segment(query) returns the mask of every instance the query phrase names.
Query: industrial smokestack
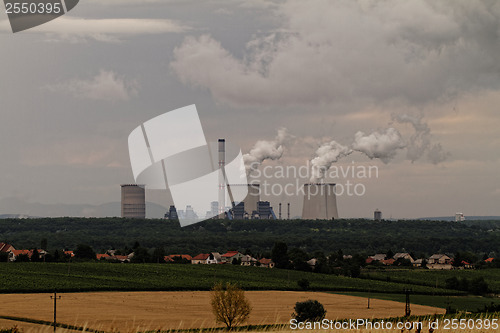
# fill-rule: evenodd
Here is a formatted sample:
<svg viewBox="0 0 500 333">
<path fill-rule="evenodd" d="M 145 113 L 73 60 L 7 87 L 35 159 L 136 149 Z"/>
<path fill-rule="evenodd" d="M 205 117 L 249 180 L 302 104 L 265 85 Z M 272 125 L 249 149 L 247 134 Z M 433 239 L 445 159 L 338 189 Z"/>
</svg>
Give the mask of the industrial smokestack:
<svg viewBox="0 0 500 333">
<path fill-rule="evenodd" d="M 287 211 L 287 217 L 289 221 L 290 219 L 290 203 L 288 203 L 287 206 L 288 206 Z"/>
<path fill-rule="evenodd" d="M 283 204 L 279 203 L 279 220 L 283 219 L 282 218 L 282 209 L 281 211 L 282 207 L 282 205 Z"/>
<path fill-rule="evenodd" d="M 225 139 L 219 139 L 218 142 L 219 164 L 219 189 L 218 194 L 219 210 L 218 208 L 219 217 L 222 218 L 224 217 L 225 209 L 225 186 L 226 188 L 224 171 L 225 165 Z"/>
<path fill-rule="evenodd" d="M 302 219 L 338 219 L 338 215 L 335 191 L 335 183 L 311 183 L 304 185 L 304 197 Z"/>
</svg>

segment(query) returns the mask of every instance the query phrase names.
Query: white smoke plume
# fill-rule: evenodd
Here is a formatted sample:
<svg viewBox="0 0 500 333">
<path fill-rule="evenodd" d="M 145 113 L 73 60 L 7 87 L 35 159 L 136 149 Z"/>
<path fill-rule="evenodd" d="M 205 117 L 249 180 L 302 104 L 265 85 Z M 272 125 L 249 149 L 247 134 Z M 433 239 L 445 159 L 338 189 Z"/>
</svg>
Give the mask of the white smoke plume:
<svg viewBox="0 0 500 333">
<path fill-rule="evenodd" d="M 407 145 L 407 158 L 413 162 L 417 160 L 426 153 L 429 160 L 435 164 L 442 162 L 451 154 L 444 151 L 440 143 L 432 144 L 431 141 L 431 132 L 429 126 L 422 120 L 423 116 L 422 115 L 417 117 L 404 114 L 402 115 L 396 115 L 392 114 L 392 119 L 397 122 L 403 124 L 409 124 L 414 128 L 415 132 L 411 137 Z"/>
<path fill-rule="evenodd" d="M 286 128 L 280 128 L 274 140 L 270 141 L 261 140 L 257 141 L 253 147 L 248 154 L 244 154 L 243 157 L 247 174 L 248 176 L 261 165 L 263 161 L 268 160 L 277 160 L 281 158 L 283 154 L 285 145 L 290 143 L 294 140 L 294 136 L 290 135 Z"/>
<path fill-rule="evenodd" d="M 385 132 L 376 131 L 368 135 L 363 132 L 359 131 L 355 134 L 355 139 L 352 145 L 352 149 L 363 153 L 371 159 L 375 158 L 379 158 L 382 162 L 387 163 L 394 158 L 398 150 L 406 147 L 405 143 L 397 129 L 391 127 L 386 129 Z"/>
<path fill-rule="evenodd" d="M 310 181 L 313 182 L 317 182 L 324 178 L 325 174 L 333 163 L 337 162 L 341 158 L 347 156 L 353 152 L 349 147 L 341 145 L 335 141 L 331 141 L 320 146 L 316 151 L 316 157 L 311 160 L 312 175 Z"/>
</svg>

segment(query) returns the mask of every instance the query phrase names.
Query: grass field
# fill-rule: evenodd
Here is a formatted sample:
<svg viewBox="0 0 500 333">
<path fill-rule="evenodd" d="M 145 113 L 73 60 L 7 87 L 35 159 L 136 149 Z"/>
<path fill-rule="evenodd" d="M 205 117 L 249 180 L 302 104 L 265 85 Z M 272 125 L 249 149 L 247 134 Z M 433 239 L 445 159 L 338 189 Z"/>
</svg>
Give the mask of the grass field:
<svg viewBox="0 0 500 333">
<path fill-rule="evenodd" d="M 83 327 L 107 331 L 133 332 L 149 330 L 156 330 L 221 327 L 214 320 L 210 305 L 210 292 L 200 291 L 196 292 L 103 292 L 75 293 L 61 294 L 62 298 L 58 302 L 58 322 Z M 274 324 L 285 324 L 289 322 L 295 302 L 314 299 L 321 302 L 327 311 L 327 318 L 332 320 L 350 318 L 376 318 L 397 317 L 404 314 L 405 304 L 384 300 L 372 300 L 371 309 L 367 309 L 365 298 L 319 292 L 263 291 L 250 291 L 245 293 L 251 304 L 252 310 L 248 323 L 253 325 Z M 6 315 L 48 321 L 52 321 L 52 301 L 49 294 L 0 294 L 0 315 Z M 411 310 L 413 315 L 442 314 L 445 310 L 426 306 L 414 305 Z M 19 327 L 24 325 L 21 321 Z"/>
<path fill-rule="evenodd" d="M 247 290 L 300 290 L 296 282 L 301 279 L 308 279 L 312 290 L 322 291 L 373 291 L 393 293 L 400 293 L 404 288 L 411 287 L 415 293 L 451 295 L 458 292 L 439 288 L 364 279 L 357 279 L 339 276 L 319 274 L 296 271 L 227 265 L 137 264 L 100 263 L 0 263 L 0 293 L 39 292 L 50 292 L 54 290 L 68 292 L 91 291 L 134 291 L 187 290 L 209 290 L 216 281 L 227 281 L 236 282 L 243 288 Z"/>
<path fill-rule="evenodd" d="M 477 296 L 444 296 L 422 295 L 410 295 L 410 300 L 412 304 L 417 304 L 443 308 L 451 307 L 453 309 L 460 311 L 475 312 L 483 309 L 486 305 L 490 305 L 492 302 L 500 305 L 500 299 L 496 298 Z M 400 302 L 405 302 L 405 295 L 401 294 L 381 293 L 353 292 L 335 292 L 339 294 L 349 295 L 377 299 L 390 300 Z"/>
<path fill-rule="evenodd" d="M 423 269 L 403 270 L 390 269 L 386 270 L 366 270 L 363 274 L 364 276 L 384 281 L 388 281 L 436 287 L 441 288 L 445 288 L 445 280 L 452 277 L 462 278 L 466 278 L 470 280 L 480 277 L 484 278 L 491 290 L 495 293 L 500 294 L 500 269 L 468 270 L 427 270 Z"/>
</svg>

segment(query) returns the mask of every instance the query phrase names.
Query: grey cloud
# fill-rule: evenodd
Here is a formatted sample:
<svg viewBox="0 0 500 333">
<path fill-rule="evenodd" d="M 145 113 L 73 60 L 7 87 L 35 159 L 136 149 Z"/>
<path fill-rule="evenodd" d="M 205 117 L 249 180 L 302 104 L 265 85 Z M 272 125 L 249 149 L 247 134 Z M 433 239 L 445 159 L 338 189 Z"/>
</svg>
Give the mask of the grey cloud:
<svg viewBox="0 0 500 333">
<path fill-rule="evenodd" d="M 243 58 L 237 58 L 211 36 L 188 37 L 175 50 L 171 67 L 183 83 L 209 89 L 216 100 L 236 106 L 255 105 L 287 105 L 349 102 L 362 99 L 370 103 L 400 100 L 416 104 L 423 104 L 464 91 L 471 91 L 499 85 L 498 76 L 500 67 L 497 60 L 500 49 L 498 39 L 500 28 L 500 4 L 496 2 L 474 1 L 435 2 L 431 1 L 379 1 L 375 2 L 355 1 L 286 1 L 278 6 L 277 13 L 282 19 L 280 33 L 255 38 L 249 42 Z"/>
<path fill-rule="evenodd" d="M 65 82 L 46 86 L 45 88 L 53 92 L 68 92 L 76 98 L 85 99 L 105 101 L 110 102 L 127 101 L 133 96 L 137 94 L 137 83 L 133 80 L 127 80 L 118 76 L 117 74 L 112 71 L 102 70 L 97 75 L 90 79 L 75 79 Z"/>
<path fill-rule="evenodd" d="M 89 40 L 94 40 L 102 42 L 118 42 L 123 38 L 129 36 L 157 34 L 172 33 L 182 33 L 190 30 L 190 27 L 179 22 L 166 19 L 148 19 L 126 18 L 98 19 L 78 18 L 70 16 L 64 16 L 50 22 L 31 29 L 26 32 L 31 33 L 41 33 L 49 35 L 49 41 L 58 41 L 81 42 Z M 0 24 L 0 31 L 11 31 L 7 24 Z"/>
</svg>

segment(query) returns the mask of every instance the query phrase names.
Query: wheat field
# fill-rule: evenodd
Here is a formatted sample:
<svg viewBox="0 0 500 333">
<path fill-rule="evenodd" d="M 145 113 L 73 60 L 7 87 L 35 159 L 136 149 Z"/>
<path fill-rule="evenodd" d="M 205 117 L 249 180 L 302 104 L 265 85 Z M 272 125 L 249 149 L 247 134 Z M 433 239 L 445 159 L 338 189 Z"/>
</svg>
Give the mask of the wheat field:
<svg viewBox="0 0 500 333">
<path fill-rule="evenodd" d="M 193 292 L 117 292 L 73 293 L 59 294 L 63 297 L 58 302 L 58 322 L 78 326 L 83 326 L 106 331 L 135 332 L 139 331 L 214 327 L 221 326 L 214 322 L 210 304 L 210 292 L 202 291 Z M 367 309 L 367 298 L 316 292 L 268 291 L 247 291 L 246 295 L 251 301 L 252 309 L 248 324 L 264 324 L 289 323 L 295 302 L 311 299 L 319 300 L 325 307 L 328 319 L 355 318 L 381 318 L 403 316 L 405 305 L 397 302 L 371 299 L 371 308 Z M 30 318 L 40 320 L 51 321 L 53 317 L 53 304 L 49 294 L 1 294 L 0 299 L 0 315 Z M 443 309 L 417 305 L 412 305 L 412 314 L 417 315 L 445 313 Z M 0 321 L 0 327 L 12 327 L 10 323 L 6 325 Z M 18 326 L 24 328 L 25 324 L 18 322 Z M 30 329 L 33 324 L 29 324 L 25 329 Z"/>
</svg>

